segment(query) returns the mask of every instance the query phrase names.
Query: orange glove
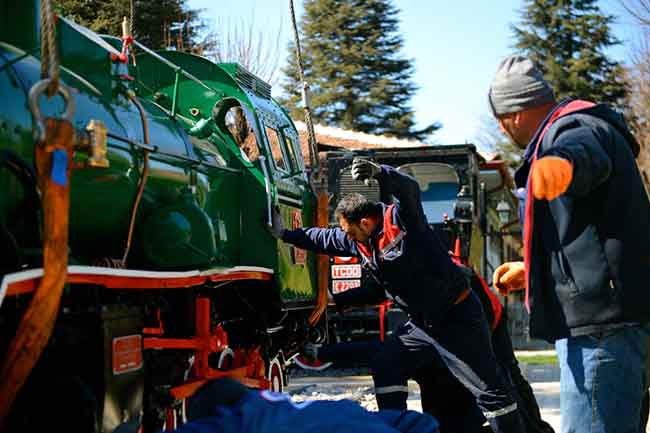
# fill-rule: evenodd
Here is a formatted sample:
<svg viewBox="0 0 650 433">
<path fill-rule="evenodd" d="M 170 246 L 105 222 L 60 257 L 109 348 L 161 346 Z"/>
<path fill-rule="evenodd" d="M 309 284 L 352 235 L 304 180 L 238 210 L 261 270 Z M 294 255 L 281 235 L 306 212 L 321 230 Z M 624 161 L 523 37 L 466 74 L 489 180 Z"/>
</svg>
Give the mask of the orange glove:
<svg viewBox="0 0 650 433">
<path fill-rule="evenodd" d="M 571 162 L 563 158 L 554 156 L 547 156 L 538 160 L 533 164 L 531 173 L 533 184 L 533 194 L 535 198 L 539 200 L 544 199 L 551 201 L 567 191 L 573 177 L 573 166 Z"/>
<path fill-rule="evenodd" d="M 523 262 L 506 262 L 498 267 L 493 274 L 493 285 L 499 292 L 503 296 L 507 295 L 509 292 L 521 290 L 525 287 L 526 283 L 525 278 L 525 270 Z"/>
</svg>

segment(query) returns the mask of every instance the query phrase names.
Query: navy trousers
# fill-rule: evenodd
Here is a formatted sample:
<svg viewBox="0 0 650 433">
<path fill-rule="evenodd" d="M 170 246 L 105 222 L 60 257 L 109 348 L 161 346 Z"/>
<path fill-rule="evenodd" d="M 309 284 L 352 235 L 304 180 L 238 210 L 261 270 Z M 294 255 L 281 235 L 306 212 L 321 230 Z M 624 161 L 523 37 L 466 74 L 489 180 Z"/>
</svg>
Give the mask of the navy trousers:
<svg viewBox="0 0 650 433">
<path fill-rule="evenodd" d="M 492 346 L 490 332 L 481 304 L 475 294 L 471 293 L 466 299 L 450 308 L 440 320 L 435 320 L 435 326 L 427 326 L 426 322 L 419 323 L 407 322 L 396 332 L 385 340 L 383 347 L 371 358 L 371 366 L 379 409 L 405 410 L 408 393 L 407 380 L 427 368 L 436 365 L 437 360 L 441 359 L 446 367 L 473 395 L 480 410 L 496 433 L 523 433 L 524 429 L 517 405 L 510 393 L 507 377 L 497 362 Z"/>
</svg>

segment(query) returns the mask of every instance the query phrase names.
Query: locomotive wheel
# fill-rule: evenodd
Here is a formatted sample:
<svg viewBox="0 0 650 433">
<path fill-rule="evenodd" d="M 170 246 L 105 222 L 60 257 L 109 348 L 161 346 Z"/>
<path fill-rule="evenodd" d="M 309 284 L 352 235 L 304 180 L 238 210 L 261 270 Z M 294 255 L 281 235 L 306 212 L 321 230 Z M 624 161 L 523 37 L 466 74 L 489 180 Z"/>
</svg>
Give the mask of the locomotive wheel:
<svg viewBox="0 0 650 433">
<path fill-rule="evenodd" d="M 270 382 L 270 386 L 269 390 L 275 392 L 283 392 L 285 384 L 285 377 L 284 370 L 282 366 L 282 354 L 278 353 L 276 356 L 269 361 L 266 374 L 267 378 Z"/>
</svg>

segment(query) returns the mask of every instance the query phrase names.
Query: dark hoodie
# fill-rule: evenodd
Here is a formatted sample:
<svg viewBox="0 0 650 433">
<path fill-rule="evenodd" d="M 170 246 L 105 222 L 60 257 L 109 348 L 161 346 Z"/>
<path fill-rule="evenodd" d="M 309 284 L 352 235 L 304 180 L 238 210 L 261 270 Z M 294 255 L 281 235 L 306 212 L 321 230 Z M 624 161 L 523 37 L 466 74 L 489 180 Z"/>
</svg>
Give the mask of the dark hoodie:
<svg viewBox="0 0 650 433">
<path fill-rule="evenodd" d="M 368 412 L 355 402 L 349 400 L 293 402 L 289 395 L 249 389 L 230 379 L 226 378 L 216 380 L 199 389 L 196 395 L 189 399 L 187 415 L 189 422 L 173 432 L 180 433 L 345 433 L 353 432 L 376 433 L 439 433 L 437 421 L 429 415 L 411 411 L 397 411 L 387 410 L 376 412 Z"/>
<path fill-rule="evenodd" d="M 650 313 L 650 204 L 635 160 L 640 146 L 629 131 L 622 115 L 604 105 L 598 105 L 561 117 L 555 121 L 545 134 L 539 149 L 538 158 L 551 155 L 562 157 L 573 163 L 574 177 L 566 193 L 553 201 L 539 200 L 534 203 L 534 221 L 529 289 L 531 313 L 530 336 L 551 341 L 564 337 L 591 334 L 617 327 L 650 321 Z M 526 186 L 534 146 L 538 139 L 539 131 L 529 145 L 525 155 L 525 162 L 514 177 L 519 187 Z M 543 130 L 547 120 L 538 129 Z M 565 105 L 565 100 L 555 110 Z"/>
</svg>

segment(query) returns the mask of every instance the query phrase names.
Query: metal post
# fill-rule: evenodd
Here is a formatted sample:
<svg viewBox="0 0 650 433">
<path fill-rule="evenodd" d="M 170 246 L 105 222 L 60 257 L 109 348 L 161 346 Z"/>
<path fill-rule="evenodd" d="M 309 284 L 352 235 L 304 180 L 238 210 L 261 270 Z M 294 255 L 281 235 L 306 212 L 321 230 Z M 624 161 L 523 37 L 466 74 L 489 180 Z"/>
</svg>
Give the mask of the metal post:
<svg viewBox="0 0 650 433">
<path fill-rule="evenodd" d="M 171 118 L 175 118 L 177 110 L 178 99 L 179 93 L 180 77 L 182 72 L 181 69 L 177 69 L 175 73 L 175 79 L 173 93 L 171 113 Z"/>
<path fill-rule="evenodd" d="M 506 260 L 505 255 L 504 235 L 508 234 L 503 231 L 498 231 L 499 241 L 499 246 L 500 250 L 499 257 L 500 262 L 499 265 L 503 264 Z M 504 307 L 503 311 L 506 318 L 506 325 L 509 332 L 508 306 L 509 296 L 505 294 L 504 299 Z"/>
</svg>

